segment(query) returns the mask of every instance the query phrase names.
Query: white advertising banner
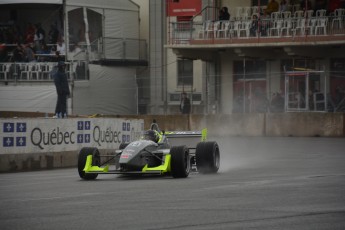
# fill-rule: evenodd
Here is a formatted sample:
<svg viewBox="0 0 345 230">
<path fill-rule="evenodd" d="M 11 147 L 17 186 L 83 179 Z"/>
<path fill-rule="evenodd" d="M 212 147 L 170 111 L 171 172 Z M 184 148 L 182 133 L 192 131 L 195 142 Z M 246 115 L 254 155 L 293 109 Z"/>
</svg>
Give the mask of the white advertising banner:
<svg viewBox="0 0 345 230">
<path fill-rule="evenodd" d="M 113 118 L 72 118 L 64 119 L 42 118 L 36 119 L 1 119 L 0 146 L 0 154 L 22 153 L 58 152 L 79 150 L 83 147 L 96 147 L 99 149 L 117 149 L 122 142 L 128 142 L 139 139 L 143 132 L 144 124 L 144 120 L 132 120 Z"/>
</svg>

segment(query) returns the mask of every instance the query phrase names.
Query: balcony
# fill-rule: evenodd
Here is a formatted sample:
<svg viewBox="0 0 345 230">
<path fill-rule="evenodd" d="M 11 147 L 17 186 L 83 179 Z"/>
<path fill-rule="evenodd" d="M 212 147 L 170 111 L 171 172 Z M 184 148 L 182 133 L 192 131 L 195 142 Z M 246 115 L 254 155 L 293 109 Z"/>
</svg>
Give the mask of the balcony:
<svg viewBox="0 0 345 230">
<path fill-rule="evenodd" d="M 167 48 L 198 48 L 203 49 L 208 48 L 212 49 L 217 48 L 262 47 L 306 46 L 325 45 L 340 45 L 345 44 L 345 9 L 339 16 L 334 15 L 327 16 L 316 14 L 318 16 L 296 14 L 292 15 L 279 12 L 274 13 L 268 18 L 261 18 L 255 19 L 253 15 L 249 18 L 235 18 L 228 21 L 203 21 L 173 22 L 170 23 L 170 36 Z"/>
</svg>

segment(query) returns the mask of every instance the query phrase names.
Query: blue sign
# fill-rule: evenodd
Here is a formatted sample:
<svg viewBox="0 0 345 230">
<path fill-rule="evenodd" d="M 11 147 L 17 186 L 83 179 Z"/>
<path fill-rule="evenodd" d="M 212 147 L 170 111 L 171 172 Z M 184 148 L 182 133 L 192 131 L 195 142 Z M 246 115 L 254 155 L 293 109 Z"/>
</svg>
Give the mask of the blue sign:
<svg viewBox="0 0 345 230">
<path fill-rule="evenodd" d="M 90 134 L 85 134 L 85 143 L 90 143 L 91 141 Z"/>
<path fill-rule="evenodd" d="M 84 134 L 78 134 L 77 137 L 77 143 L 83 143 L 83 138 L 84 140 L 83 135 Z"/>
<path fill-rule="evenodd" d="M 26 137 L 16 137 L 16 146 L 18 147 L 22 147 L 26 146 Z"/>
<path fill-rule="evenodd" d="M 84 125 L 85 129 L 86 130 L 90 130 L 91 128 L 91 122 L 89 121 L 85 121 L 85 127 Z"/>
<path fill-rule="evenodd" d="M 16 127 L 16 131 L 19 132 L 26 132 L 27 127 L 26 124 L 27 123 L 17 123 Z"/>
<path fill-rule="evenodd" d="M 78 125 L 77 130 L 83 130 L 84 128 L 84 122 L 82 121 L 78 121 L 77 123 Z"/>
<path fill-rule="evenodd" d="M 14 123 L 4 123 L 3 126 L 3 132 L 6 133 L 10 132 L 14 132 Z"/>
<path fill-rule="evenodd" d="M 3 147 L 13 147 L 14 145 L 14 137 L 3 137 Z"/>
</svg>

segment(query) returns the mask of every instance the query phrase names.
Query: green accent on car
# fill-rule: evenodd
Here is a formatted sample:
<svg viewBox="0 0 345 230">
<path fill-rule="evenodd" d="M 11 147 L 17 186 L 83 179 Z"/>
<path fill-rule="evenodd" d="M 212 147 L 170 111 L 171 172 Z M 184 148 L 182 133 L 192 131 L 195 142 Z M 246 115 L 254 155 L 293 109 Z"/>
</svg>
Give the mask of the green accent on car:
<svg viewBox="0 0 345 230">
<path fill-rule="evenodd" d="M 201 133 L 202 133 L 201 141 L 206 141 L 207 139 L 207 128 L 203 128 L 205 129 L 202 129 Z"/>
<path fill-rule="evenodd" d="M 162 174 L 168 172 L 172 171 L 171 170 L 171 163 L 170 165 L 171 160 L 171 156 L 170 154 L 166 154 L 164 160 L 164 164 L 161 165 L 156 167 L 148 167 L 147 163 L 142 170 L 142 172 L 156 171 L 160 171 Z"/>
<path fill-rule="evenodd" d="M 98 172 L 108 172 L 109 170 L 109 165 L 107 165 L 107 166 L 103 168 L 98 166 L 92 166 L 92 155 L 88 155 L 87 158 L 85 166 L 83 170 L 84 171 L 86 172 L 84 173 L 88 173 L 93 172 L 91 173 Z"/>
</svg>

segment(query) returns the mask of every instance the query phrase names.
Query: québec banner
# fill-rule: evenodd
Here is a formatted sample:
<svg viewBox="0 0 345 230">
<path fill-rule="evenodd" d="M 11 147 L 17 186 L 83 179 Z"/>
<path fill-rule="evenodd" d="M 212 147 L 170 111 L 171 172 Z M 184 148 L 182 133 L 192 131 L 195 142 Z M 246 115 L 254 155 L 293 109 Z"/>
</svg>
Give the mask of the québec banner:
<svg viewBox="0 0 345 230">
<path fill-rule="evenodd" d="M 54 152 L 58 152 L 79 150 L 83 147 L 96 147 L 99 149 L 118 149 L 121 142 L 131 142 L 140 138 L 144 129 L 144 120 L 132 120 L 112 118 L 72 118 L 64 119 L 42 118 L 36 118 L 34 119 L 0 119 L 1 126 L 0 139 L 0 154 L 5 154 Z"/>
</svg>

